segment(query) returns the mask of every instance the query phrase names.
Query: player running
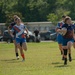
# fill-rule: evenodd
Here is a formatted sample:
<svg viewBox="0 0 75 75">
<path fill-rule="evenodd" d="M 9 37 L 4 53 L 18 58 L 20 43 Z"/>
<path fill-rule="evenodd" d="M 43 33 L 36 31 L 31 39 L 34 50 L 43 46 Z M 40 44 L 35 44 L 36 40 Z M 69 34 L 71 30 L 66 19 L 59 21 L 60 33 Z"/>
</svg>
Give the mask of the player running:
<svg viewBox="0 0 75 75">
<path fill-rule="evenodd" d="M 61 51 L 61 55 L 63 55 L 63 52 L 62 43 L 63 39 L 62 41 L 62 36 L 63 35 L 59 34 L 59 32 L 62 27 L 64 23 L 64 21 L 66 17 L 64 14 L 62 17 L 62 21 L 57 24 L 56 31 L 58 33 L 57 38 L 58 43 L 60 51 Z M 62 57 L 62 60 L 64 60 L 64 57 Z"/>
<path fill-rule="evenodd" d="M 63 36 L 63 46 L 64 58 L 64 65 L 67 65 L 67 57 L 68 49 L 71 49 L 72 46 L 74 41 L 73 37 L 74 33 L 74 30 L 72 25 L 71 24 L 71 18 L 70 17 L 66 17 L 65 22 L 64 20 L 65 24 L 61 27 L 64 28 L 62 31 L 62 29 L 59 31 L 64 33 L 65 31 L 64 29 L 66 29 L 66 34 L 64 35 Z M 71 54 L 69 57 L 69 61 L 71 61 Z"/>
<path fill-rule="evenodd" d="M 17 21 L 15 26 L 13 26 L 12 31 L 13 33 L 15 30 L 16 36 L 16 40 L 17 46 L 20 50 L 21 55 L 23 59 L 23 62 L 25 60 L 25 56 L 23 50 L 23 48 L 26 52 L 27 49 L 26 38 L 24 34 L 25 29 L 28 34 L 28 31 L 24 24 L 22 22 L 20 18 L 17 18 Z M 22 48 L 20 45 L 20 41 L 22 44 Z M 11 32 L 11 36 L 14 37 L 14 36 Z"/>
<path fill-rule="evenodd" d="M 16 58 L 19 59 L 18 49 L 16 43 L 15 38 L 16 34 L 17 33 L 13 32 L 14 37 L 13 38 L 12 37 L 15 48 L 15 50 Z M 16 15 L 14 15 L 13 18 L 14 18 L 14 22 L 11 23 L 8 28 L 8 32 L 10 33 L 10 28 L 11 30 L 16 23 L 16 18 L 20 18 Z"/>
</svg>

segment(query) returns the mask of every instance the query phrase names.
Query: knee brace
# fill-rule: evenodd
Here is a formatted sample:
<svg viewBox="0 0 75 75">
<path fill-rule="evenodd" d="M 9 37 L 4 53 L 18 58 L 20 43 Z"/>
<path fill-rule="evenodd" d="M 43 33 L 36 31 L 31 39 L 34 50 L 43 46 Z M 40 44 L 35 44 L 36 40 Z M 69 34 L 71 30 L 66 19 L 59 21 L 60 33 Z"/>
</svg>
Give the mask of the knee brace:
<svg viewBox="0 0 75 75">
<path fill-rule="evenodd" d="M 63 49 L 64 53 L 64 55 L 67 55 L 67 49 Z"/>
</svg>

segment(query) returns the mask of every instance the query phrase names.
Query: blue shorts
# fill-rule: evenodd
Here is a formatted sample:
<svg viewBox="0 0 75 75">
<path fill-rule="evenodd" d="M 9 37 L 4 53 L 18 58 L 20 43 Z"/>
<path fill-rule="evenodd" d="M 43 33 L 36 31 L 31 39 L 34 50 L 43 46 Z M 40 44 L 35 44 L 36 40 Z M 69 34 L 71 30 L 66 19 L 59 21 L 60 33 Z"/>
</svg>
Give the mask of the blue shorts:
<svg viewBox="0 0 75 75">
<path fill-rule="evenodd" d="M 67 46 L 67 43 L 70 42 L 74 42 L 74 39 L 69 39 L 63 38 L 63 46 Z"/>
<path fill-rule="evenodd" d="M 62 44 L 63 40 L 63 36 L 59 34 L 58 33 L 57 38 L 58 44 Z"/>
<path fill-rule="evenodd" d="M 22 43 L 26 42 L 26 39 L 24 38 L 16 38 L 16 43 L 19 44 L 17 43 Z"/>
</svg>

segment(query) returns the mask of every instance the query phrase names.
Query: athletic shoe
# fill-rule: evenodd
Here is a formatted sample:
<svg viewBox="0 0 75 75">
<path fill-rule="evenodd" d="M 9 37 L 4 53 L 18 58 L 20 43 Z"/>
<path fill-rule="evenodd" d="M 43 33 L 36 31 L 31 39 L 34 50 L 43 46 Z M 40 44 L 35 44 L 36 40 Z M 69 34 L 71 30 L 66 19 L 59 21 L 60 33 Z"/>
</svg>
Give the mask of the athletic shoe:
<svg viewBox="0 0 75 75">
<path fill-rule="evenodd" d="M 19 60 L 19 56 L 15 57 L 18 59 L 16 60 Z"/>
<path fill-rule="evenodd" d="M 64 65 L 67 65 L 67 58 L 65 58 L 64 61 Z"/>
<path fill-rule="evenodd" d="M 71 56 L 69 56 L 69 60 L 71 63 L 72 59 Z"/>
<path fill-rule="evenodd" d="M 24 59 L 21 61 L 24 62 L 26 60 Z"/>
</svg>

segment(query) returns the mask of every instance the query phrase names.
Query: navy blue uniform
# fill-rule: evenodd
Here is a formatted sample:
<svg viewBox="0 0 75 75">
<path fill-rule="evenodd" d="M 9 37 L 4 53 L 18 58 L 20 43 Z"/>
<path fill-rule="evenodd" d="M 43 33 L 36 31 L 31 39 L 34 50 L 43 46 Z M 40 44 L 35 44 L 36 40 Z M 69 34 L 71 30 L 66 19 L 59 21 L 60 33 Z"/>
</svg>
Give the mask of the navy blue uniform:
<svg viewBox="0 0 75 75">
<path fill-rule="evenodd" d="M 17 24 L 14 22 L 12 22 L 9 27 L 11 30 L 13 27 L 14 26 Z M 16 34 L 15 30 L 13 33 L 14 37 L 14 38 L 11 39 L 15 40 Z"/>
<path fill-rule="evenodd" d="M 61 27 L 64 28 L 64 26 L 67 30 L 67 32 L 63 37 L 63 46 L 67 46 L 67 44 L 69 41 L 74 42 L 73 35 L 73 31 L 74 29 L 72 25 L 65 24 Z"/>
<path fill-rule="evenodd" d="M 12 22 L 9 27 L 11 30 L 15 24 L 16 26 L 16 23 L 14 22 Z"/>
</svg>

